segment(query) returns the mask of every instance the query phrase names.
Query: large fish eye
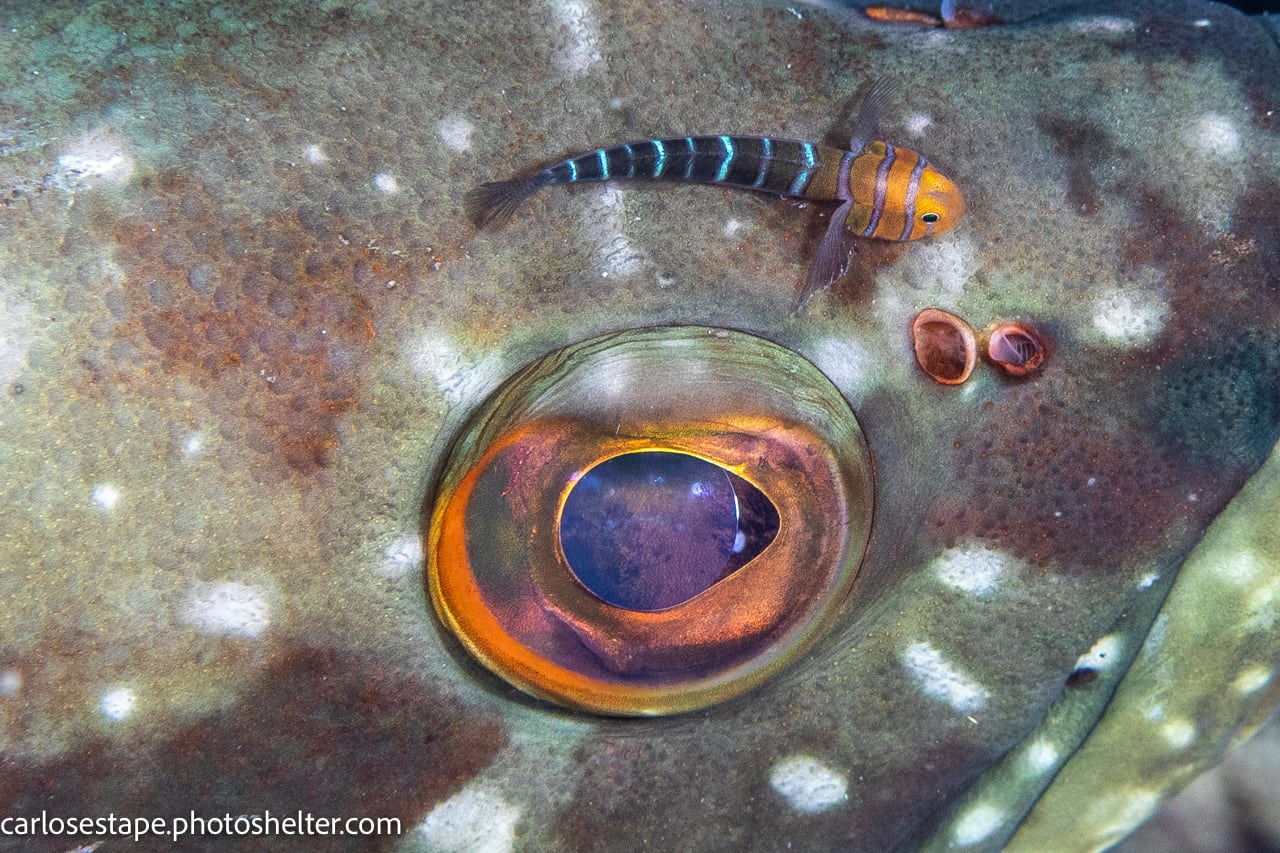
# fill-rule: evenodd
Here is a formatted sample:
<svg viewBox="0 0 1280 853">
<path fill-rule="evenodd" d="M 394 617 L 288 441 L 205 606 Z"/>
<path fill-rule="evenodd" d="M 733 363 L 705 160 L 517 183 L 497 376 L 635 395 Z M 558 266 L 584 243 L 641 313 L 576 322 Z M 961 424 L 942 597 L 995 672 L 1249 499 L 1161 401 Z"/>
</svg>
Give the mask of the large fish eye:
<svg viewBox="0 0 1280 853">
<path fill-rule="evenodd" d="M 811 364 L 792 352 L 748 334 L 697 327 L 646 329 L 598 338 L 552 353 L 515 375 L 484 404 L 455 442 L 436 487 L 425 537 L 430 595 L 442 622 L 483 665 L 527 693 L 577 709 L 619 715 L 674 713 L 717 703 L 758 685 L 807 650 L 832 623 L 854 590 L 870 530 L 873 494 L 871 457 L 856 418 L 836 388 Z"/>
<path fill-rule="evenodd" d="M 940 218 L 939 214 L 933 212 L 926 213 L 921 216 L 921 221 L 930 224 L 938 222 Z"/>
</svg>

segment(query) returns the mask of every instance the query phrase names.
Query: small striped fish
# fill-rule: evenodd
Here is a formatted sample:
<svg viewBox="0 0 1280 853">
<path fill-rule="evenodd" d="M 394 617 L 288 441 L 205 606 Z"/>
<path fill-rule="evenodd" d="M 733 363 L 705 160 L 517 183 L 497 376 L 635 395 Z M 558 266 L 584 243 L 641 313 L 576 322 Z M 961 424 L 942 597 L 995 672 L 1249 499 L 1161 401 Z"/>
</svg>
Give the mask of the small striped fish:
<svg viewBox="0 0 1280 853">
<path fill-rule="evenodd" d="M 598 149 L 566 160 L 525 178 L 485 184 L 468 195 L 468 208 L 478 227 L 503 225 L 528 196 L 549 185 L 620 180 L 652 180 L 719 184 L 792 198 L 839 203 L 813 261 L 797 309 L 843 274 L 854 246 L 852 237 L 905 241 L 946 233 L 956 226 L 964 210 L 963 196 L 953 182 L 915 152 L 872 137 L 889 88 L 878 83 L 861 103 L 849 151 L 799 140 L 770 137 L 722 135 L 653 139 Z"/>
</svg>

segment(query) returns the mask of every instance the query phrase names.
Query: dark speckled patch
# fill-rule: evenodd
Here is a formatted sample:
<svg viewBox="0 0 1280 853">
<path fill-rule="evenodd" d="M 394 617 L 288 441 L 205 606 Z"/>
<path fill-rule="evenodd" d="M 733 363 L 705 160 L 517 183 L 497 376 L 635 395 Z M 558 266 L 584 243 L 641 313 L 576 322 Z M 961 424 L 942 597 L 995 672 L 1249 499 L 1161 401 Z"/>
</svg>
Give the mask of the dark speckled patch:
<svg viewBox="0 0 1280 853">
<path fill-rule="evenodd" d="M 1264 457 L 1280 436 L 1280 337 L 1247 330 L 1234 337 L 1206 341 L 1204 346 L 1190 351 L 1171 366 L 1170 380 L 1157 400 L 1161 435 L 1184 453 L 1220 465 L 1250 464 Z"/>
<path fill-rule="evenodd" d="M 825 724 L 781 718 L 771 727 L 776 738 L 767 751 L 724 730 L 726 720 L 711 724 L 683 723 L 659 728 L 650 723 L 603 733 L 578 750 L 578 781 L 572 805 L 559 824 L 561 849 L 580 851 L 666 850 L 767 851 L 789 849 L 867 851 L 897 849 L 919 824 L 944 804 L 948 795 L 939 782 L 941 770 L 967 764 L 979 758 L 979 751 L 961 737 L 950 734 L 931 744 L 919 745 L 911 767 L 903 767 L 877 750 L 842 757 L 841 736 L 829 717 Z M 809 814 L 798 810 L 771 786 L 771 769 L 790 756 L 812 756 L 847 773 L 849 800 Z M 865 781 L 893 776 L 893 786 L 867 785 Z M 601 796 L 603 791 L 627 791 L 626 798 Z M 678 787 L 665 782 L 675 775 L 682 780 Z M 887 758 L 892 767 L 879 766 Z"/>
<path fill-rule="evenodd" d="M 945 544 L 951 547 L 967 537 L 975 537 L 1008 549 L 1035 565 L 1051 561 L 1063 568 L 1095 567 L 1100 553 L 1114 561 L 1155 544 L 1177 520 L 1201 513 L 1202 507 L 1188 503 L 1188 495 L 1198 490 L 1209 504 L 1204 473 L 1177 464 L 1141 432 L 1118 431 L 1089 412 L 1089 407 L 1068 404 L 1065 398 L 1034 385 L 1010 388 L 998 398 L 987 402 L 956 444 L 958 477 L 952 491 L 938 500 L 929 521 Z"/>
<path fill-rule="evenodd" d="M 92 741 L 62 759 L 34 763 L 7 754 L 0 765 L 0 801 L 5 815 L 96 815 L 161 816 L 262 814 L 291 815 L 300 810 L 326 816 L 399 817 L 407 834 L 433 805 L 473 777 L 506 743 L 505 725 L 497 718 L 438 695 L 422 683 L 379 668 L 374 660 L 328 649 L 296 647 L 279 656 L 264 673 L 262 681 L 235 704 L 141 748 L 125 739 Z M 271 849 L 322 850 L 380 849 L 392 839 L 271 838 Z M 219 839 L 218 850 L 262 850 L 262 839 Z M 132 849 L 174 850 L 166 839 L 152 839 Z M 0 849 L 32 849 L 29 840 L 0 839 Z M 95 839 L 64 837 L 49 849 L 61 850 Z M 188 839 L 183 849 L 209 849 L 209 839 Z"/>
<path fill-rule="evenodd" d="M 649 726 L 592 740 L 578 752 L 578 782 L 571 811 L 560 822 L 563 848 L 582 851 L 603 851 L 627 849 L 678 849 L 693 844 L 697 849 L 730 851 L 748 849 L 753 827 L 773 811 L 767 797 L 765 770 L 754 756 L 713 748 L 692 730 L 661 735 Z M 663 783 L 678 766 L 686 782 L 679 788 Z M 593 796 L 594 791 L 627 790 L 627 798 Z M 690 828 L 702 825 L 706 829 L 697 837 L 690 836 Z M 655 820 L 654 815 L 665 815 L 665 820 Z"/>
</svg>

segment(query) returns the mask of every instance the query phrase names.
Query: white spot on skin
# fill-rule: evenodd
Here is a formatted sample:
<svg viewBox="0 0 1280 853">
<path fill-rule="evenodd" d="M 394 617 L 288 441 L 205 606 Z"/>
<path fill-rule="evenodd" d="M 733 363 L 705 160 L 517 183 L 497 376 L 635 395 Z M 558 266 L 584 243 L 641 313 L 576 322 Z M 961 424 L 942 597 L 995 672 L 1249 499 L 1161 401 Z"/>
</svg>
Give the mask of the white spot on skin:
<svg viewBox="0 0 1280 853">
<path fill-rule="evenodd" d="M 473 130 L 473 125 L 462 116 L 455 114 L 451 114 L 438 122 L 436 129 L 439 136 L 446 147 L 454 152 L 465 152 L 471 148 L 471 137 Z"/>
<path fill-rule="evenodd" d="M 909 645 L 901 655 L 901 663 L 918 685 L 927 695 L 944 702 L 960 713 L 972 713 L 984 707 L 990 696 L 989 690 L 957 668 L 936 649 L 925 641 Z"/>
<path fill-rule="evenodd" d="M 1222 114 L 1215 112 L 1210 112 L 1203 115 L 1195 125 L 1188 131 L 1187 140 L 1191 146 L 1213 159 L 1222 159 L 1235 160 L 1241 156 L 1242 150 L 1240 133 L 1235 123 Z"/>
<path fill-rule="evenodd" d="M 1244 631 L 1261 632 L 1269 632 L 1274 628 L 1280 613 L 1277 609 L 1278 587 L 1280 580 L 1272 580 L 1271 582 L 1258 586 L 1251 591 L 1245 603 L 1247 618 L 1242 626 Z"/>
<path fill-rule="evenodd" d="M 1192 21 L 1192 25 L 1199 28 L 1206 28 L 1212 26 L 1212 22 L 1210 19 L 1203 18 Z"/>
<path fill-rule="evenodd" d="M 734 218 L 730 218 L 726 222 L 722 232 L 725 237 L 732 238 L 737 235 L 743 226 L 742 222 Z"/>
<path fill-rule="evenodd" d="M 424 553 L 421 540 L 416 534 L 406 534 L 397 538 L 384 549 L 383 560 L 375 569 L 375 574 L 388 579 L 398 579 L 421 570 Z"/>
<path fill-rule="evenodd" d="M 925 293 L 939 297 L 936 301 L 941 307 L 954 308 L 966 285 L 978 268 L 978 247 L 969 239 L 949 234 L 914 246 L 918 251 L 910 252 L 906 261 L 900 264 L 910 286 Z"/>
<path fill-rule="evenodd" d="M 92 501 L 101 508 L 105 510 L 111 510 L 116 506 L 121 496 L 119 491 L 113 484 L 105 483 L 96 486 L 92 493 Z"/>
<path fill-rule="evenodd" d="M 770 771 L 769 779 L 771 787 L 788 802 L 793 809 L 806 814 L 816 814 L 847 801 L 847 777 L 811 757 L 806 755 L 795 755 L 779 761 Z"/>
<path fill-rule="evenodd" d="M 12 299 L 2 299 L 0 303 L 0 385 L 6 387 L 19 377 L 25 367 L 28 352 L 35 334 L 26 306 Z M 0 281 L 0 292 L 17 293 L 19 288 L 11 285 L 8 281 Z"/>
<path fill-rule="evenodd" d="M 1155 723 L 1163 720 L 1165 716 L 1165 709 L 1163 704 L 1158 703 L 1148 707 L 1142 715 L 1149 721 Z"/>
<path fill-rule="evenodd" d="M 72 141 L 58 158 L 58 170 L 52 179 L 55 186 L 68 191 L 91 188 L 95 183 L 122 184 L 130 178 L 135 169 L 135 163 L 128 144 L 122 136 L 107 128 L 98 128 Z"/>
<path fill-rule="evenodd" d="M 1012 565 L 1014 559 L 1007 555 L 980 545 L 973 544 L 949 549 L 932 562 L 933 570 L 939 581 L 948 586 L 979 598 L 987 597 L 996 592 L 1006 572 Z"/>
<path fill-rule="evenodd" d="M 1256 558 L 1251 552 L 1242 551 L 1223 561 L 1220 566 L 1217 573 L 1222 579 L 1231 583 L 1243 586 L 1252 582 L 1256 576 L 1258 571 Z"/>
<path fill-rule="evenodd" d="M 1161 799 L 1158 792 L 1139 789 L 1131 789 L 1099 798 L 1084 812 L 1079 826 L 1092 828 L 1097 849 L 1103 849 L 1117 842 L 1154 812 Z"/>
<path fill-rule="evenodd" d="M 511 853 L 515 848 L 515 829 L 523 810 L 511 804 L 495 791 L 480 785 L 471 785 L 434 807 L 419 826 L 419 833 L 430 850 L 440 853 Z"/>
<path fill-rule="evenodd" d="M 1028 749 L 1025 759 L 1029 768 L 1036 774 L 1045 773 L 1056 765 L 1060 757 L 1060 751 L 1052 744 L 1042 739 L 1034 742 Z"/>
<path fill-rule="evenodd" d="M 1085 668 L 1096 670 L 1102 670 L 1112 665 L 1118 658 L 1124 646 L 1122 637 L 1113 634 L 1104 636 L 1097 641 L 1089 650 L 1078 658 L 1076 665 L 1077 670 Z"/>
<path fill-rule="evenodd" d="M 624 208 L 624 193 L 612 185 L 604 185 L 594 201 L 585 206 L 583 218 L 583 238 L 596 249 L 602 277 L 635 275 L 650 265 L 649 255 L 626 235 L 623 230 L 627 223 Z"/>
<path fill-rule="evenodd" d="M 572 75 L 584 73 L 600 61 L 598 27 L 594 15 L 584 0 L 553 0 L 552 9 L 554 16 L 567 35 L 567 44 L 556 54 L 556 63 L 563 70 Z"/>
<path fill-rule="evenodd" d="M 1163 328 L 1168 309 L 1163 299 L 1153 293 L 1140 300 L 1126 292 L 1116 292 L 1099 297 L 1094 303 L 1093 325 L 1110 342 L 1124 346 L 1139 347 L 1148 344 L 1156 338 Z"/>
<path fill-rule="evenodd" d="M 115 687 L 103 693 L 99 702 L 99 709 L 103 715 L 112 720 L 118 721 L 123 720 L 132 714 L 137 704 L 137 695 L 131 690 L 124 687 Z"/>
<path fill-rule="evenodd" d="M 1003 825 L 1005 818 L 1004 812 L 990 805 L 979 804 L 970 809 L 958 822 L 953 833 L 953 841 L 956 846 L 964 847 L 982 842 Z"/>
<path fill-rule="evenodd" d="M 1137 586 L 1138 589 L 1143 590 L 1149 589 L 1158 581 L 1160 576 L 1156 573 L 1147 573 L 1138 581 Z"/>
<path fill-rule="evenodd" d="M 20 691 L 22 687 L 22 679 L 21 675 L 17 670 L 7 669 L 0 672 L 0 696 L 7 697 L 17 695 Z"/>
<path fill-rule="evenodd" d="M 878 367 L 877 360 L 864 344 L 849 334 L 840 334 L 818 339 L 806 352 L 807 356 L 855 406 L 871 390 L 873 370 Z"/>
<path fill-rule="evenodd" d="M 491 352 L 478 359 L 464 351 L 447 330 L 437 328 L 428 331 L 421 336 L 417 344 L 407 355 L 408 363 L 417 375 L 432 382 L 437 392 L 450 404 L 476 402 L 495 386 L 500 377 L 500 366 L 497 352 Z"/>
<path fill-rule="evenodd" d="M 927 113 L 915 113 L 907 117 L 906 124 L 906 129 L 908 134 L 914 138 L 922 138 L 927 130 L 933 123 L 932 117 Z"/>
<path fill-rule="evenodd" d="M 1122 35 L 1134 32 L 1137 24 L 1131 19 L 1115 16 L 1098 15 L 1078 19 L 1072 23 L 1072 28 L 1080 33 L 1095 34 Z"/>
<path fill-rule="evenodd" d="M 1273 674 L 1272 670 L 1264 667 L 1255 667 L 1244 671 L 1235 679 L 1233 686 L 1241 694 L 1250 694 L 1264 687 L 1271 681 Z"/>
<path fill-rule="evenodd" d="M 183 444 L 183 455 L 189 458 L 197 455 L 203 450 L 205 438 L 204 433 L 196 432 L 189 435 L 185 440 Z"/>
<path fill-rule="evenodd" d="M 1248 585 L 1258 575 L 1258 565 L 1257 558 L 1247 551 L 1241 551 L 1225 559 L 1217 571 L 1217 576 L 1231 584 Z"/>
<path fill-rule="evenodd" d="M 1147 654 L 1152 654 L 1157 652 L 1163 643 L 1167 629 L 1168 623 L 1168 613 L 1161 613 L 1154 621 L 1150 629 L 1144 642 L 1144 649 Z"/>
<path fill-rule="evenodd" d="M 319 144 L 312 144 L 307 146 L 304 152 L 304 157 L 307 162 L 312 165 L 319 165 L 327 162 L 328 158 Z"/>
<path fill-rule="evenodd" d="M 397 180 L 393 175 L 384 172 L 375 175 L 372 182 L 374 187 L 379 191 L 388 194 L 392 194 L 398 192 L 399 188 Z"/>
<path fill-rule="evenodd" d="M 1184 749 L 1194 741 L 1196 733 L 1195 725 L 1190 721 L 1183 719 L 1175 719 L 1167 722 L 1162 725 L 1160 730 L 1162 735 L 1170 746 L 1176 750 Z"/>
<path fill-rule="evenodd" d="M 189 594 L 180 617 L 182 622 L 205 634 L 256 638 L 270 625 L 270 606 L 265 592 L 259 588 L 238 582 L 222 581 L 198 584 Z"/>
</svg>

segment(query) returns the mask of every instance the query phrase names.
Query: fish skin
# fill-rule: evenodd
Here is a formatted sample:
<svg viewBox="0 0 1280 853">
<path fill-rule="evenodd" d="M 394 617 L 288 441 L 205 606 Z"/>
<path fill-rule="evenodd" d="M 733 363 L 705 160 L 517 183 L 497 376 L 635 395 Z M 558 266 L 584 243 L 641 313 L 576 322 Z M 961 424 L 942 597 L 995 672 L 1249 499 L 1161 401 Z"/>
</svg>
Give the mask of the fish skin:
<svg viewBox="0 0 1280 853">
<path fill-rule="evenodd" d="M 531 850 L 720 849 L 891 849 L 930 839 L 931 827 L 1008 833 L 1017 811 L 950 812 L 1015 749 L 1052 768 L 1034 736 L 1065 698 L 1096 686 L 1077 665 L 1169 571 L 1179 571 L 1220 519 L 1229 525 L 1197 595 L 1167 598 L 1148 633 L 1126 629 L 1124 649 L 1151 648 L 1133 699 L 1116 687 L 1117 734 L 1089 710 L 1062 732 L 1081 743 L 1058 775 L 1118 782 L 1116 791 L 1010 779 L 1011 797 L 1037 797 L 1019 825 L 1111 837 L 1126 831 L 1275 705 L 1274 679 L 1255 655 L 1275 655 L 1269 610 L 1277 544 L 1259 535 L 1273 503 L 1233 518 L 1237 497 L 1280 494 L 1273 472 L 1277 291 L 1274 36 L 1255 21 L 1208 2 L 1040 4 L 1003 28 L 911 32 L 809 7 L 554 2 L 535 15 L 516 3 L 456 9 L 390 1 L 357 6 L 239 5 L 179 20 L 172 5 L 11 5 L 0 230 L 4 537 L 0 537 L 0 716 L 6 808 L 69 815 L 294 812 L 397 815 L 410 845 L 465 845 L 466 815 L 481 815 L 496 844 Z M 860 416 L 877 462 L 876 533 L 847 621 L 807 660 L 742 700 L 679 718 L 622 722 L 568 714 L 525 699 L 483 673 L 439 633 L 421 585 L 417 534 L 432 470 L 494 386 L 546 353 L 597 334 L 659 323 L 712 324 L 759 333 L 805 356 L 833 378 Z M 927 149 L 952 167 L 969 200 L 964 227 L 932 242 L 864 241 L 852 262 L 861 283 L 792 318 L 787 289 L 822 237 L 796 218 L 722 193 L 594 187 L 556 199 L 526 226 L 477 241 L 457 201 L 497 160 L 520 166 L 528 139 L 562 152 L 675 127 L 751 127 L 817 138 L 844 91 L 887 70 L 908 81 Z M 934 302 L 974 322 L 1033 322 L 1053 344 L 1041 374 L 1018 382 L 981 365 L 960 392 L 935 386 L 912 366 L 907 329 L 916 310 Z M 1165 687 L 1210 711 L 1190 727 L 1173 703 L 1153 722 L 1149 697 Z M 1136 798 L 1125 765 L 1147 777 Z"/>
</svg>

